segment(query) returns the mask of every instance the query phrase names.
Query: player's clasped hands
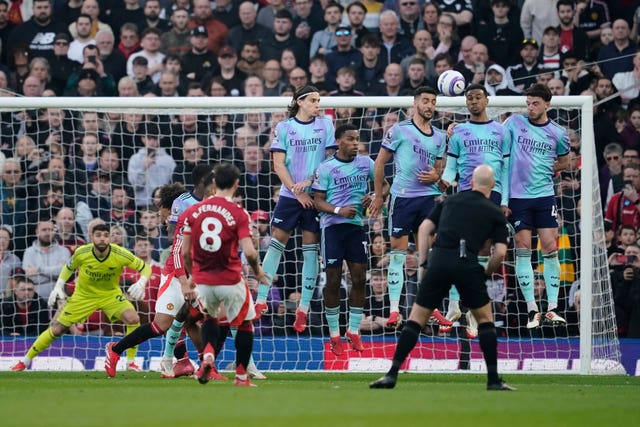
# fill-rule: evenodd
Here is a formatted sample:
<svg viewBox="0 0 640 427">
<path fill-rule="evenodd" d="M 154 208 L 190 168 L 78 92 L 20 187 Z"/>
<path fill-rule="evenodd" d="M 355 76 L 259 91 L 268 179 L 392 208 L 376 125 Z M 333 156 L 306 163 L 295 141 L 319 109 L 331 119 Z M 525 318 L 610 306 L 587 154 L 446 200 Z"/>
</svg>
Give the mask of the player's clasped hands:
<svg viewBox="0 0 640 427">
<path fill-rule="evenodd" d="M 425 170 L 420 171 L 418 175 L 418 182 L 425 184 L 437 182 L 440 178 L 440 175 L 434 167 L 427 165 Z"/>
</svg>

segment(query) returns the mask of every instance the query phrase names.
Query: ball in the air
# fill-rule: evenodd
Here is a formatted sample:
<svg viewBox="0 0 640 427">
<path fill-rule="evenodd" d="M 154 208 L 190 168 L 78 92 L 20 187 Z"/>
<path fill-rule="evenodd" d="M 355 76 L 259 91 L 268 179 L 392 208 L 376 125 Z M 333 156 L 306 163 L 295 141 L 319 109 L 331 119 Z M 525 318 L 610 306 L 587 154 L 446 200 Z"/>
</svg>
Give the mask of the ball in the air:
<svg viewBox="0 0 640 427">
<path fill-rule="evenodd" d="M 464 76 L 460 72 L 453 70 L 447 70 L 440 75 L 437 82 L 437 88 L 439 92 L 446 96 L 456 96 L 462 94 L 464 91 L 466 84 Z"/>
</svg>

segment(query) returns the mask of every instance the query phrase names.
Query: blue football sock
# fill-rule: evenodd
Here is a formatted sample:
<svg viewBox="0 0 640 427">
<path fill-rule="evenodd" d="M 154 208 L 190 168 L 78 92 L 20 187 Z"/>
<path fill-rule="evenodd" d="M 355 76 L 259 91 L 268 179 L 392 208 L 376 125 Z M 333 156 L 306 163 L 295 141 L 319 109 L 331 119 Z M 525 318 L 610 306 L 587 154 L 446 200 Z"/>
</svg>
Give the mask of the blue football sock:
<svg viewBox="0 0 640 427">
<path fill-rule="evenodd" d="M 399 303 L 403 287 L 404 277 L 404 266 L 406 258 L 406 251 L 400 250 L 392 250 L 390 253 L 390 260 L 388 268 L 388 286 L 390 305 L 390 312 L 399 311 Z"/>
<path fill-rule="evenodd" d="M 314 295 L 318 276 L 319 265 L 318 254 L 318 244 L 306 244 L 302 246 L 303 256 L 302 279 L 302 289 L 299 307 L 300 310 L 306 313 L 308 312 L 310 303 Z"/>
<path fill-rule="evenodd" d="M 349 314 L 348 327 L 348 331 L 353 334 L 359 334 L 359 328 L 362 321 L 363 315 L 363 307 L 350 307 Z"/>
<path fill-rule="evenodd" d="M 325 314 L 327 321 L 329 329 L 330 337 L 340 336 L 339 323 L 340 306 L 336 307 L 325 307 Z"/>
<path fill-rule="evenodd" d="M 534 281 L 534 275 L 531 263 L 531 250 L 525 248 L 516 249 L 516 272 L 517 280 L 524 298 L 527 303 L 535 303 L 533 283 Z"/>
<path fill-rule="evenodd" d="M 166 333 L 166 338 L 164 350 L 164 357 L 170 358 L 169 357 L 173 358 L 174 352 L 175 347 L 180 337 L 181 333 L 184 323 L 174 319 L 169 329 Z"/>
<path fill-rule="evenodd" d="M 277 271 L 285 246 L 286 245 L 273 238 L 270 241 L 268 249 L 262 264 L 263 271 L 271 278 L 273 279 Z M 265 303 L 267 298 L 270 287 L 270 285 L 259 283 L 258 292 L 256 303 Z"/>
<path fill-rule="evenodd" d="M 557 308 L 560 280 L 560 265 L 557 251 L 556 251 L 543 255 L 544 276 L 548 301 L 548 308 L 549 310 Z"/>
</svg>

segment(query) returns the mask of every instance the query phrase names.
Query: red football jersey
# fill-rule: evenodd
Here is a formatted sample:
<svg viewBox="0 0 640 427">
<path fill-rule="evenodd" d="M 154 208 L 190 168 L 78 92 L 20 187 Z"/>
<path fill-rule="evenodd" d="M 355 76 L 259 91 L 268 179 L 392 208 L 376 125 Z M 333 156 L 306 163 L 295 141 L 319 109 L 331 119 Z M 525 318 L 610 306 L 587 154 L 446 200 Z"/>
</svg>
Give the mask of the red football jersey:
<svg viewBox="0 0 640 427">
<path fill-rule="evenodd" d="M 182 230 L 184 223 L 184 217 L 186 210 L 180 216 L 176 225 L 172 245 L 169 256 L 167 258 L 162 269 L 162 274 L 167 276 L 175 271 L 175 276 L 178 277 L 184 275 L 184 269 L 181 252 L 182 248 Z"/>
<path fill-rule="evenodd" d="M 188 208 L 184 215 L 183 234 L 191 236 L 191 253 L 193 261 L 192 272 L 193 281 L 197 284 L 216 285 L 232 285 L 240 283 L 242 266 L 238 250 L 238 241 L 251 235 L 249 213 L 231 200 L 219 197 L 212 197 Z"/>
</svg>

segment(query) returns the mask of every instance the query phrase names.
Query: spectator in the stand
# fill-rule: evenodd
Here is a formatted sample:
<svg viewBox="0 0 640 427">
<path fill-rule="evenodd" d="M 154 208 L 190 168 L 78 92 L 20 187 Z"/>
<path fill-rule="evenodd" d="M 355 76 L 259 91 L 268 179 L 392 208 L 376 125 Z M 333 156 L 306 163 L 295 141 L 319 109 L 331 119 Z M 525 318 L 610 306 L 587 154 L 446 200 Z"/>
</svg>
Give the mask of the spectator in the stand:
<svg viewBox="0 0 640 427">
<path fill-rule="evenodd" d="M 144 56 L 140 56 L 135 58 L 132 62 L 133 70 L 133 77 L 126 77 L 134 81 L 136 88 L 136 95 L 128 95 L 131 96 L 143 96 L 153 91 L 154 85 L 153 81 L 148 74 L 148 61 Z"/>
<path fill-rule="evenodd" d="M 33 15 L 29 20 L 14 28 L 7 42 L 7 46 L 3 46 L 3 49 L 15 46 L 19 44 L 25 44 L 34 56 L 41 56 L 50 59 L 55 55 L 53 50 L 55 34 L 64 33 L 68 32 L 63 23 L 52 20 L 52 7 L 51 0 L 33 0 Z"/>
<path fill-rule="evenodd" d="M 156 84 L 152 92 L 158 96 L 163 97 L 175 97 L 180 96 L 178 92 L 179 80 L 179 76 L 173 72 L 164 70 L 161 74 L 157 86 Z"/>
<path fill-rule="evenodd" d="M 639 194 L 640 188 L 640 167 L 634 164 L 623 168 L 623 181 L 625 184 L 622 190 L 612 196 L 607 206 L 604 219 L 611 224 L 612 230 L 616 231 L 622 225 L 630 225 L 637 229 L 640 224 L 640 213 L 638 210 L 640 207 L 640 198 Z"/>
<path fill-rule="evenodd" d="M 539 55 L 539 63 L 541 68 L 554 71 L 560 68 L 561 55 L 560 48 L 560 44 L 559 29 L 556 27 L 549 27 L 545 28 L 542 38 L 542 48 Z"/>
<path fill-rule="evenodd" d="M 219 52 L 217 60 L 218 67 L 215 75 L 221 77 L 226 84 L 229 91 L 229 95 L 234 96 L 244 96 L 244 82 L 247 76 L 236 67 L 238 60 L 237 52 L 230 46 L 223 46 Z"/>
<path fill-rule="evenodd" d="M 69 46 L 68 55 L 69 59 L 73 60 L 79 63 L 83 63 L 83 51 L 84 47 L 90 44 L 95 44 L 95 40 L 91 36 L 91 17 L 85 14 L 80 14 L 75 22 L 76 35 L 74 37 Z"/>
<path fill-rule="evenodd" d="M 384 72 L 385 66 L 380 57 L 380 41 L 375 34 L 365 34 L 361 40 L 360 50 L 361 54 L 361 59 L 360 63 L 355 65 L 357 85 L 359 89 L 368 94 L 380 85 L 384 83 Z"/>
<path fill-rule="evenodd" d="M 163 33 L 168 32 L 171 28 L 171 24 L 166 19 L 160 18 L 161 9 L 159 0 L 146 0 L 143 9 L 144 18 L 136 23 L 141 32 L 148 28 L 157 28 Z"/>
<path fill-rule="evenodd" d="M 262 58 L 265 60 L 276 59 L 280 58 L 282 51 L 287 48 L 292 50 L 299 66 L 306 69 L 309 63 L 309 48 L 299 39 L 291 34 L 293 22 L 292 14 L 286 9 L 282 9 L 277 12 L 273 21 L 273 35 L 263 41 L 261 45 Z"/>
<path fill-rule="evenodd" d="M 458 56 L 460 48 L 460 37 L 458 33 L 457 25 L 455 19 L 451 14 L 444 13 L 438 18 L 437 33 L 432 41 L 435 48 L 434 55 L 443 54 L 449 54 L 455 60 Z"/>
<path fill-rule="evenodd" d="M 251 75 L 245 79 L 244 86 L 244 93 L 246 97 L 260 97 L 264 96 L 264 85 L 261 79 L 256 75 Z"/>
<path fill-rule="evenodd" d="M 207 48 L 208 42 L 208 33 L 205 26 L 199 26 L 190 30 L 190 43 L 191 49 L 182 57 L 183 65 L 183 72 L 187 78 L 193 81 L 201 81 L 212 76 L 215 72 L 217 68 L 217 57 Z"/>
<path fill-rule="evenodd" d="M 576 16 L 578 16 L 578 27 L 586 32 L 587 36 L 592 42 L 598 39 L 603 31 L 610 28 L 611 22 L 608 7 L 606 2 L 602 0 L 576 0 Z"/>
<path fill-rule="evenodd" d="M 586 63 L 578 58 L 573 51 L 568 51 L 563 54 L 560 78 L 564 83 L 567 88 L 565 93 L 569 95 L 578 95 L 590 88 L 593 78 L 593 74 L 586 68 Z"/>
<path fill-rule="evenodd" d="M 250 142 L 242 149 L 243 155 L 242 160 L 243 172 L 241 176 L 239 190 L 242 194 L 245 201 L 245 208 L 249 211 L 262 210 L 268 212 L 271 210 L 270 196 L 270 189 L 275 183 L 274 174 L 270 172 L 269 163 L 263 159 L 263 151 L 257 142 Z"/>
<path fill-rule="evenodd" d="M 141 47 L 138 27 L 135 24 L 127 22 L 120 27 L 120 36 L 119 34 L 120 41 L 118 45 L 118 50 L 122 53 L 124 57 L 128 60 L 130 56 L 134 53 L 139 51 Z"/>
<path fill-rule="evenodd" d="M 622 72 L 618 72 L 612 76 L 612 84 L 618 89 L 622 103 L 622 105 L 626 106 L 640 94 L 640 50 L 638 50 L 632 59 L 633 67 L 632 71 Z"/>
<path fill-rule="evenodd" d="M 326 75 L 327 80 L 332 81 L 337 77 L 337 71 L 344 67 L 349 67 L 353 68 L 362 62 L 362 55 L 360 51 L 352 46 L 352 41 L 353 33 L 349 27 L 345 26 L 338 26 L 335 32 L 337 43 L 334 49 L 325 56 L 328 68 L 327 77 Z"/>
<path fill-rule="evenodd" d="M 86 133 L 93 133 L 98 135 L 98 143 L 106 145 L 110 144 L 110 138 L 108 133 L 101 129 L 102 120 L 96 111 L 85 111 L 81 113 L 80 122 L 80 126 L 76 129 L 75 138 L 75 142 L 81 142 L 82 136 Z"/>
<path fill-rule="evenodd" d="M 129 236 L 134 236 L 136 232 L 135 228 L 136 218 L 136 213 L 130 206 L 130 198 L 124 186 L 113 186 L 111 193 L 111 209 L 109 213 L 109 219 L 108 223 L 123 226 Z"/>
<path fill-rule="evenodd" d="M 338 29 L 342 16 L 342 7 L 337 3 L 330 1 L 324 9 L 324 21 L 326 25 L 323 29 L 312 33 L 310 50 L 309 51 L 309 56 L 312 57 L 318 54 L 324 54 L 325 56 L 330 52 L 335 49 L 337 42 L 336 30 Z M 303 2 L 310 5 L 312 3 L 308 0 L 296 0 L 299 2 Z M 344 28 L 349 28 L 351 27 L 345 26 Z M 351 37 L 349 41 L 351 42 Z"/>
<path fill-rule="evenodd" d="M 525 0 L 521 10 L 520 23 L 525 39 L 535 39 L 539 45 L 542 41 L 542 37 L 544 29 L 549 26 L 557 27 L 560 23 L 556 8 L 556 4 L 557 0 Z"/>
<path fill-rule="evenodd" d="M 400 64 L 403 58 L 413 53 L 412 47 L 409 39 L 398 33 L 400 25 L 398 16 L 392 10 L 386 10 L 380 14 L 379 29 L 381 42 L 381 48 L 380 61 L 383 66 L 393 63 Z"/>
<path fill-rule="evenodd" d="M 109 146 L 101 148 L 99 159 L 99 173 L 103 175 L 108 175 L 111 182 L 115 185 L 125 185 L 124 173 L 121 167 L 120 156 L 118 150 L 113 147 Z"/>
<path fill-rule="evenodd" d="M 139 211 L 139 215 L 138 224 L 139 226 L 137 234 L 146 237 L 149 241 L 151 243 L 152 249 L 150 256 L 154 261 L 158 262 L 160 257 L 160 252 L 169 245 L 168 237 L 161 226 L 160 218 L 157 209 L 148 206 Z"/>
<path fill-rule="evenodd" d="M 148 68 L 147 73 L 156 84 L 160 77 L 161 72 L 164 67 L 163 62 L 165 55 L 159 50 L 161 46 L 160 36 L 162 35 L 161 31 L 156 28 L 148 28 L 142 32 L 141 42 L 142 50 L 130 55 L 127 61 L 127 75 L 133 78 L 133 61 L 136 57 L 141 56 L 145 57 L 148 61 Z"/>
<path fill-rule="evenodd" d="M 289 74 L 289 83 L 296 89 L 303 86 L 308 84 L 308 78 L 307 74 L 303 69 L 299 67 L 295 67 Z"/>
<path fill-rule="evenodd" d="M 250 1 L 245 1 L 240 4 L 238 11 L 240 24 L 230 28 L 227 35 L 227 44 L 240 51 L 246 42 L 255 42 L 260 45 L 263 41 L 271 36 L 271 29 L 256 22 L 257 13 L 255 4 Z"/>
<path fill-rule="evenodd" d="M 362 38 L 367 34 L 372 32 L 364 25 L 367 14 L 367 9 L 363 3 L 357 0 L 355 0 L 348 5 L 346 9 L 348 22 L 351 29 L 354 33 L 355 46 L 360 49 L 362 42 Z"/>
<path fill-rule="evenodd" d="M 227 26 L 214 17 L 212 11 L 209 0 L 193 0 L 193 13 L 192 18 L 189 24 L 189 28 L 194 28 L 199 26 L 203 26 L 207 29 L 208 35 L 208 42 L 207 49 L 216 54 L 217 54 L 224 44 L 227 36 L 228 30 Z"/>
<path fill-rule="evenodd" d="M 521 42 L 524 38 L 522 30 L 518 22 L 510 19 L 509 14 L 512 5 L 511 0 L 491 0 L 491 9 L 493 13 L 493 19 L 489 21 L 484 25 L 479 26 L 477 30 L 477 36 L 480 42 L 488 46 L 490 58 L 504 68 L 514 64 L 518 62 Z"/>
<path fill-rule="evenodd" d="M 599 178 L 601 199 L 602 203 L 601 206 L 606 206 L 611 196 L 621 190 L 623 186 L 622 172 L 623 150 L 621 145 L 616 143 L 608 143 L 605 147 L 602 155 L 606 162 L 604 166 L 599 169 Z"/>
<path fill-rule="evenodd" d="M 181 183 L 187 187 L 193 186 L 192 179 L 192 172 L 196 165 L 207 160 L 204 150 L 197 138 L 191 137 L 185 139 L 182 145 L 183 157 L 183 161 L 178 162 L 173 174 L 172 181 Z"/>
<path fill-rule="evenodd" d="M 425 64 L 423 60 L 418 58 L 414 58 L 409 64 L 407 72 L 407 76 L 403 84 L 402 88 L 400 92 L 401 95 L 412 95 L 415 89 L 421 86 L 427 85 L 428 83 L 426 79 L 426 69 Z"/>
<path fill-rule="evenodd" d="M 414 59 L 420 59 L 424 62 L 427 75 L 432 75 L 435 73 L 434 69 L 433 58 L 435 55 L 435 51 L 433 47 L 433 40 L 429 32 L 424 29 L 418 29 L 413 36 L 413 46 L 415 53 L 412 55 L 404 58 L 401 63 L 402 69 L 406 73 L 410 62 Z"/>
<path fill-rule="evenodd" d="M 630 39 L 630 33 L 629 24 L 623 19 L 617 19 L 613 24 L 613 41 L 601 48 L 598 57 L 598 64 L 603 74 L 611 80 L 616 73 L 623 72 L 632 71 L 634 66 L 633 63 L 633 55 L 638 49 L 638 45 Z"/>
<path fill-rule="evenodd" d="M 637 150 L 640 146 L 640 105 L 635 105 L 629 113 L 624 115 L 628 117 L 621 132 L 619 132 L 618 139 L 623 148 Z"/>
<path fill-rule="evenodd" d="M 8 58 L 7 54 L 8 48 L 8 43 L 9 37 L 15 26 L 8 18 L 8 11 L 10 7 L 10 3 L 9 0 L 0 0 L 0 42 L 2 46 L 2 50 L 0 53 L 0 63 L 7 64 L 8 62 Z"/>
<path fill-rule="evenodd" d="M 474 17 L 474 6 L 470 0 L 439 0 L 435 2 L 439 5 L 442 12 L 448 14 L 454 18 L 461 38 L 471 34 L 472 24 Z"/>
<path fill-rule="evenodd" d="M 163 33 L 161 37 L 162 45 L 162 52 L 166 54 L 175 54 L 179 56 L 182 56 L 191 50 L 190 39 L 190 31 L 188 27 L 189 19 L 189 14 L 187 10 L 183 8 L 176 8 L 171 15 L 171 21 L 172 25 L 170 30 Z"/>
<path fill-rule="evenodd" d="M 337 85 L 337 89 L 329 93 L 329 96 L 363 96 L 364 93 L 354 88 L 356 84 L 356 75 L 354 70 L 350 67 L 343 67 L 337 70 L 337 75 L 335 79 Z"/>
<path fill-rule="evenodd" d="M 578 59 L 585 60 L 589 59 L 589 40 L 587 35 L 584 30 L 575 25 L 576 9 L 574 0 L 558 0 L 556 7 L 560 23 L 559 27 L 560 45 L 560 53 L 563 54 L 572 51 L 576 53 Z"/>
<path fill-rule="evenodd" d="M 396 96 L 400 94 L 402 83 L 404 78 L 401 66 L 396 63 L 391 63 L 386 66 L 384 74 L 384 78 L 385 84 L 380 86 L 378 90 L 375 94 L 378 96 Z"/>
<path fill-rule="evenodd" d="M 144 133 L 142 137 L 144 148 L 140 148 L 130 159 L 128 167 L 128 177 L 129 183 L 133 186 L 135 194 L 135 204 L 138 208 L 151 205 L 151 193 L 155 188 L 166 184 L 170 182 L 176 164 L 172 157 L 159 144 L 160 135 L 158 127 L 154 124 L 146 123 L 144 127 Z"/>
<path fill-rule="evenodd" d="M 161 132 L 172 136 L 164 139 L 162 145 L 178 164 L 184 158 L 182 149 L 184 141 L 189 138 L 197 138 L 205 147 L 209 131 L 209 127 L 205 120 L 201 119 L 195 114 L 186 112 L 179 114 L 167 130 Z"/>
<path fill-rule="evenodd" d="M 43 194 L 38 193 L 39 189 L 38 186 L 41 185 L 48 187 L 50 186 L 61 189 L 65 197 L 66 201 L 72 204 L 76 189 L 72 181 L 65 165 L 65 160 L 63 156 L 52 154 L 46 168 L 39 169 L 35 176 L 28 180 L 30 194 L 34 197 L 34 201 Z"/>
<path fill-rule="evenodd" d="M 17 277 L 11 297 L 3 300 L 0 309 L 0 325 L 2 336 L 35 336 L 40 334 L 46 329 L 50 319 L 49 311 L 46 301 L 36 292 L 35 285 L 31 280 L 22 276 Z"/>
<path fill-rule="evenodd" d="M 94 218 L 100 218 L 106 222 L 110 220 L 109 216 L 111 209 L 109 197 L 111 193 L 111 180 L 109 174 L 95 174 L 92 178 L 91 185 L 88 194 L 83 197 L 79 197 L 76 204 L 76 220 L 85 239 L 90 235 L 88 232 L 88 224 Z"/>
<path fill-rule="evenodd" d="M 408 38 L 412 38 L 421 26 L 421 6 L 417 0 L 399 0 L 396 2 L 398 11 L 400 25 L 399 32 Z"/>
<path fill-rule="evenodd" d="M 640 247 L 633 245 L 626 248 L 623 256 L 615 254 L 611 257 L 612 261 L 611 284 L 615 310 L 618 336 L 628 338 L 640 338 Z"/>
<path fill-rule="evenodd" d="M 101 60 L 105 72 L 113 76 L 114 81 L 118 82 L 122 77 L 126 76 L 126 59 L 120 51 L 114 48 L 115 39 L 113 32 L 106 30 L 99 30 L 95 37 L 96 44 L 99 50 L 99 59 Z"/>
<path fill-rule="evenodd" d="M 124 7 L 113 8 L 109 17 L 108 22 L 113 29 L 120 29 L 125 23 L 130 23 L 134 24 L 140 21 L 144 18 L 144 14 L 143 9 L 140 4 L 140 0 L 123 0 Z"/>
<path fill-rule="evenodd" d="M 12 227 L 8 224 L 4 224 L 0 226 L 0 256 L 2 261 L 0 264 L 0 299 L 8 297 L 11 295 L 11 290 L 9 287 L 9 280 L 15 270 L 19 268 L 21 271 L 21 260 L 13 251 L 13 238 Z"/>
<path fill-rule="evenodd" d="M 55 236 L 54 225 L 52 221 L 47 220 L 38 222 L 36 230 L 36 239 L 31 246 L 26 249 L 23 258 L 23 267 L 26 277 L 35 283 L 37 292 L 41 297 L 46 299 L 49 297 L 62 266 L 66 263 L 70 256 L 69 251 L 55 241 Z"/>
<path fill-rule="evenodd" d="M 293 0 L 293 7 L 294 16 L 293 27 L 293 31 L 296 37 L 309 45 L 314 34 L 322 30 L 325 25 L 322 15 L 323 9 L 326 13 L 327 8 L 335 2 L 330 0 L 323 4 L 312 0 Z M 342 6 L 340 6 L 340 15 L 342 15 Z M 310 57 L 315 54 L 311 53 Z"/>
<path fill-rule="evenodd" d="M 370 270 L 370 278 L 363 312 L 364 316 L 360 325 L 361 332 L 365 333 L 369 333 L 377 335 L 387 332 L 391 333 L 395 331 L 395 328 L 387 328 L 387 320 L 389 316 L 390 303 L 388 295 L 387 274 L 386 269 L 375 268 Z"/>
<path fill-rule="evenodd" d="M 479 42 L 474 36 L 466 36 L 461 40 L 459 57 L 461 58 L 454 67 L 454 69 L 460 72 L 465 77 L 465 81 L 469 83 L 478 83 L 473 80 L 476 66 L 472 51 L 473 47 Z"/>
<path fill-rule="evenodd" d="M 63 207 L 58 212 L 54 219 L 55 223 L 56 236 L 55 237 L 57 242 L 69 250 L 70 255 L 74 253 L 77 247 L 85 244 L 85 240 L 81 236 L 76 227 L 76 218 L 73 210 L 67 207 Z"/>
<path fill-rule="evenodd" d="M 83 2 L 80 11 L 81 14 L 85 14 L 90 16 L 92 21 L 92 25 L 90 37 L 91 35 L 92 39 L 99 30 L 111 30 L 111 27 L 107 24 L 99 20 L 100 14 L 100 8 L 99 4 L 97 0 L 83 0 Z M 70 24 L 68 28 L 68 32 L 73 36 L 71 37 L 76 37 L 76 32 L 74 24 Z"/>
<path fill-rule="evenodd" d="M 274 30 L 274 19 L 277 13 L 282 10 L 286 9 L 287 6 L 284 0 L 267 0 L 266 5 L 260 8 L 256 19 L 257 23 L 262 25 L 272 31 Z"/>
<path fill-rule="evenodd" d="M 93 180 L 93 175 L 97 172 L 99 167 L 98 163 L 99 153 L 101 147 L 96 133 L 86 132 L 81 139 L 79 146 L 79 151 L 76 151 L 71 166 L 73 173 L 76 186 L 80 194 L 86 194 L 88 189 L 87 184 Z"/>
<path fill-rule="evenodd" d="M 240 53 L 240 57 L 236 65 L 237 69 L 246 75 L 249 76 L 253 75 L 258 76 L 262 75 L 262 70 L 264 66 L 264 62 L 260 59 L 259 42 L 255 41 L 247 41 L 241 46 Z M 231 44 L 230 47 L 234 47 Z"/>
<path fill-rule="evenodd" d="M 330 82 L 325 78 L 328 71 L 328 68 L 325 55 L 319 54 L 311 58 L 309 68 L 309 83 L 318 89 L 321 94 L 330 92 L 330 91 L 335 89 L 335 83 Z"/>
<path fill-rule="evenodd" d="M 34 76 L 28 76 L 24 81 L 22 88 L 22 94 L 26 97 L 41 97 L 44 90 L 44 86 L 40 80 L 40 79 Z"/>
<path fill-rule="evenodd" d="M 521 59 L 518 64 L 510 66 L 506 69 L 507 79 L 509 89 L 520 94 L 532 84 L 536 82 L 536 76 L 542 72 L 542 69 L 538 62 L 539 45 L 536 39 L 524 39 L 521 44 L 520 55 Z"/>
<path fill-rule="evenodd" d="M 82 68 L 78 71 L 72 74 L 67 81 L 65 92 L 68 96 L 93 96 L 93 94 L 100 96 L 115 96 L 116 92 L 116 85 L 114 77 L 110 74 L 106 72 L 104 66 L 100 57 L 100 53 L 97 46 L 93 45 L 86 45 L 83 51 L 83 57 Z M 93 80 L 96 84 L 92 85 L 87 82 L 82 82 L 83 79 Z"/>
<path fill-rule="evenodd" d="M 292 70 L 298 66 L 296 55 L 294 51 L 290 48 L 286 48 L 282 50 L 280 57 L 280 66 L 283 72 L 284 76 L 283 80 L 288 80 L 289 75 Z"/>
<path fill-rule="evenodd" d="M 67 56 L 70 38 L 68 34 L 64 33 L 60 33 L 55 36 L 54 45 L 54 56 L 50 59 L 51 71 L 51 86 L 57 95 L 61 96 L 63 92 L 69 77 L 80 68 L 80 64 L 78 62 L 70 60 Z"/>
<path fill-rule="evenodd" d="M 427 30 L 431 34 L 432 38 L 436 37 L 438 32 L 437 27 L 438 21 L 440 16 L 442 12 L 437 4 L 432 2 L 426 2 L 422 7 L 422 14 L 423 28 Z"/>
<path fill-rule="evenodd" d="M 613 123 L 616 111 L 620 108 L 621 102 L 618 96 L 612 96 L 616 91 L 610 78 L 604 76 L 597 79 L 595 86 L 593 89 L 595 93 L 598 103 L 598 112 L 607 116 L 612 123 Z"/>
<path fill-rule="evenodd" d="M 271 60 L 266 60 L 263 69 L 262 76 L 264 81 L 265 91 L 265 96 L 280 96 L 281 91 L 285 84 L 282 80 L 282 70 L 278 60 L 273 59 Z"/>
</svg>

